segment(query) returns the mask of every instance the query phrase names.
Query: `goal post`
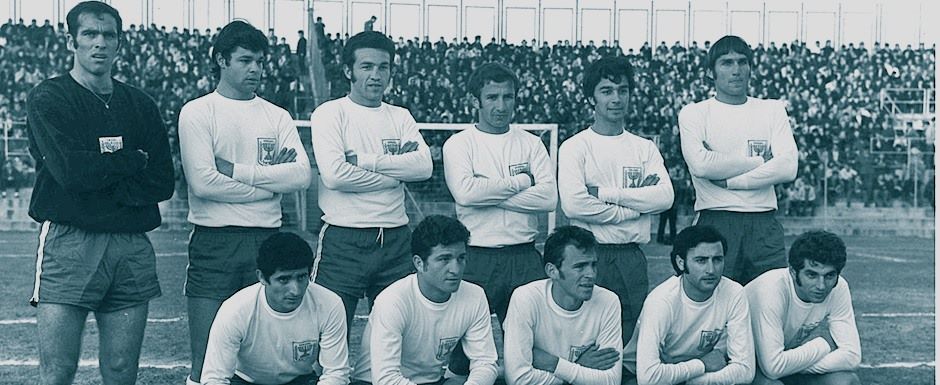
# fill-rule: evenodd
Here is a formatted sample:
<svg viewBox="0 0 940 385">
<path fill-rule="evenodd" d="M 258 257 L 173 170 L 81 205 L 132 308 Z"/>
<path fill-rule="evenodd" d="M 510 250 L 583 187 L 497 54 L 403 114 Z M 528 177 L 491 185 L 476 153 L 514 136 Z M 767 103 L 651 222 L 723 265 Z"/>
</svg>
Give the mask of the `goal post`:
<svg viewBox="0 0 940 385">
<path fill-rule="evenodd" d="M 432 177 L 425 181 L 406 184 L 405 190 L 406 196 L 405 204 L 411 218 L 417 223 L 427 215 L 434 214 L 453 215 L 453 199 L 444 181 L 441 154 L 443 143 L 453 134 L 460 131 L 473 128 L 475 124 L 467 123 L 417 123 L 417 126 L 425 141 L 431 149 L 434 166 Z M 549 155 L 553 168 L 557 169 L 559 130 L 558 124 L 512 124 L 510 128 L 523 130 L 533 133 L 541 139 Z M 309 214 L 320 210 L 307 206 L 316 204 L 316 193 L 317 183 L 313 182 L 310 189 L 296 194 L 294 209 L 297 213 L 299 228 L 304 231 L 308 230 L 310 221 Z M 544 239 L 555 227 L 557 218 L 555 210 L 539 216 L 539 225 L 540 239 Z M 302 141 L 308 149 L 312 148 L 311 126 L 309 120 L 294 120 Z M 311 162 L 316 163 L 312 157 Z"/>
</svg>

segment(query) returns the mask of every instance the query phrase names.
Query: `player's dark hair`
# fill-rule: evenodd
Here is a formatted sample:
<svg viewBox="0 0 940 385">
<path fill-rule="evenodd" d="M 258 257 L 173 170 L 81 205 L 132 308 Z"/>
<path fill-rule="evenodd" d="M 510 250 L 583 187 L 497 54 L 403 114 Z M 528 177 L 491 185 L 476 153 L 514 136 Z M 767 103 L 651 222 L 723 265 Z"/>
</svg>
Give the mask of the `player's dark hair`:
<svg viewBox="0 0 940 385">
<path fill-rule="evenodd" d="M 561 269 L 564 259 L 564 250 L 569 245 L 575 246 L 576 248 L 587 251 L 595 249 L 597 242 L 593 233 L 586 229 L 576 226 L 563 226 L 557 228 L 550 234 L 545 243 L 543 257 L 543 265 L 551 263 L 557 268 Z"/>
<path fill-rule="evenodd" d="M 344 46 L 342 56 L 343 65 L 347 67 L 351 70 L 355 62 L 355 51 L 359 49 L 370 48 L 386 51 L 389 55 L 390 64 L 394 62 L 395 54 L 395 46 L 393 41 L 387 36 L 379 32 L 373 31 L 363 31 L 349 38 Z"/>
<path fill-rule="evenodd" d="M 488 62 L 477 68 L 470 77 L 468 83 L 468 91 L 480 102 L 482 88 L 489 82 L 500 83 L 508 81 L 512 81 L 513 90 L 518 90 L 519 80 L 513 71 L 501 63 L 492 62 Z"/>
<path fill-rule="evenodd" d="M 77 38 L 77 34 L 80 27 L 80 18 L 81 14 L 90 14 L 95 16 L 110 15 L 115 19 L 116 23 L 118 38 L 122 36 L 123 30 L 122 23 L 122 19 L 118 11 L 111 6 L 101 1 L 84 1 L 75 5 L 66 15 L 67 30 L 68 34 L 72 36 L 73 40 Z"/>
<path fill-rule="evenodd" d="M 303 268 L 307 268 L 309 273 L 312 269 L 314 259 L 312 249 L 306 241 L 296 234 L 288 232 L 279 232 L 270 236 L 263 242 L 259 248 L 256 260 L 257 267 L 261 272 L 265 280 L 278 271 L 294 270 Z"/>
<path fill-rule="evenodd" d="M 709 49 L 707 56 L 708 69 L 713 72 L 717 60 L 722 56 L 733 52 L 744 55 L 750 63 L 753 59 L 753 52 L 749 45 L 740 37 L 733 35 L 726 35 L 714 43 Z"/>
<path fill-rule="evenodd" d="M 727 252 L 727 241 L 716 228 L 706 225 L 694 225 L 684 229 L 677 234 L 673 242 L 673 247 L 669 257 L 677 277 L 683 273 L 685 269 L 680 269 L 677 262 L 677 258 L 686 259 L 689 250 L 703 243 L 711 243 L 720 242 L 723 252 Z"/>
<path fill-rule="evenodd" d="M 240 20 L 235 20 L 226 25 L 217 35 L 213 44 L 211 51 L 211 70 L 213 75 L 218 78 L 221 72 L 221 68 L 218 63 L 219 57 L 227 63 L 231 58 L 232 53 L 239 47 L 252 52 L 258 52 L 267 53 L 269 46 L 268 40 L 262 32 L 247 22 Z"/>
<path fill-rule="evenodd" d="M 440 215 L 430 215 L 420 222 L 415 228 L 412 234 L 411 245 L 412 253 L 419 256 L 425 262 L 427 262 L 427 258 L 430 254 L 433 247 L 438 246 L 445 246 L 457 243 L 467 243 L 469 239 L 470 234 L 466 227 L 456 219 L 451 217 Z"/>
<path fill-rule="evenodd" d="M 839 275 L 846 264 L 846 247 L 841 238 L 830 232 L 819 230 L 814 230 L 803 233 L 794 240 L 790 248 L 788 258 L 788 264 L 797 273 L 805 267 L 806 261 L 808 259 L 824 265 L 828 265 L 834 267 Z"/>
<path fill-rule="evenodd" d="M 632 92 L 634 88 L 634 72 L 632 66 L 627 58 L 623 56 L 615 57 L 604 57 L 590 64 L 585 70 L 582 82 L 582 92 L 585 98 L 589 99 L 593 96 L 595 88 L 604 78 L 618 84 L 626 77 L 628 85 Z"/>
</svg>

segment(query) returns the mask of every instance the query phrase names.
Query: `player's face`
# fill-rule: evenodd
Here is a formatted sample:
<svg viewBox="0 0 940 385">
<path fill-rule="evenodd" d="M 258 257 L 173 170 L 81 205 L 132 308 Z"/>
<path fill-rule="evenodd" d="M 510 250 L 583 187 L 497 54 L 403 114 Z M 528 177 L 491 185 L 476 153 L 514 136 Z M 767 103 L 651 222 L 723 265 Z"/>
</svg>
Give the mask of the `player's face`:
<svg viewBox="0 0 940 385">
<path fill-rule="evenodd" d="M 380 105 L 385 91 L 389 84 L 391 73 L 390 54 L 383 50 L 372 48 L 361 48 L 354 51 L 355 60 L 352 68 L 345 67 L 346 75 L 351 81 L 350 98 L 356 103 L 367 106 L 376 107 Z"/>
<path fill-rule="evenodd" d="M 83 13 L 79 15 L 79 26 L 75 37 L 68 35 L 68 47 L 75 55 L 74 65 L 75 70 L 97 76 L 109 76 L 119 47 L 119 40 L 116 20 L 113 16 L 106 14 L 99 14 Z"/>
<path fill-rule="evenodd" d="M 223 60 L 220 63 L 220 82 L 224 82 L 229 88 L 235 90 L 241 95 L 248 96 L 252 95 L 260 85 L 264 66 L 264 53 L 260 51 L 251 51 L 242 47 L 237 47 L 231 52 L 231 57 L 227 63 Z"/>
<path fill-rule="evenodd" d="M 301 304 L 310 280 L 310 268 L 302 268 L 291 270 L 278 270 L 265 280 L 259 271 L 259 279 L 264 286 L 265 297 L 270 307 L 277 312 L 286 313 L 293 311 Z"/>
<path fill-rule="evenodd" d="M 560 267 L 556 267 L 556 271 L 549 274 L 553 281 L 554 288 L 553 293 L 556 301 L 567 301 L 572 305 L 578 306 L 582 303 L 592 298 L 596 277 L 596 268 L 597 258 L 594 250 L 584 250 L 572 245 L 567 245 L 564 250 L 564 258 Z M 563 298 L 558 298 L 560 293 Z"/>
<path fill-rule="evenodd" d="M 730 52 L 719 57 L 716 61 L 713 69 L 716 92 L 719 100 L 724 100 L 737 101 L 746 97 L 747 93 L 750 75 L 750 63 L 746 56 L 740 53 L 734 52 Z"/>
<path fill-rule="evenodd" d="M 828 296 L 837 283 L 839 274 L 834 266 L 822 264 L 812 260 L 807 259 L 802 269 L 798 272 L 794 272 L 793 268 L 790 268 L 790 273 L 794 276 L 795 287 L 798 297 L 805 302 L 812 303 L 822 303 Z"/>
<path fill-rule="evenodd" d="M 629 105 L 631 92 L 628 81 L 626 77 L 622 77 L 619 82 L 614 82 L 604 77 L 595 87 L 593 94 L 593 98 L 595 105 L 595 119 L 611 122 L 621 122 L 625 119 Z"/>
<path fill-rule="evenodd" d="M 720 281 L 724 267 L 724 251 L 720 242 L 701 243 L 694 247 L 689 249 L 684 260 L 679 259 L 680 266 L 684 271 L 682 277 L 683 288 L 689 297 L 697 301 L 703 301 L 710 298 Z"/>
<path fill-rule="evenodd" d="M 490 81 L 481 88 L 479 102 L 479 116 L 478 125 L 480 129 L 486 132 L 507 132 L 515 109 L 515 89 L 512 81 L 507 81 L 498 83 Z"/>
<path fill-rule="evenodd" d="M 423 294 L 429 299 L 436 302 L 446 301 L 450 295 L 458 290 L 466 264 L 466 243 L 459 242 L 447 245 L 436 245 L 431 250 L 425 261 L 414 255 L 414 262 L 417 272 L 419 286 Z"/>
</svg>

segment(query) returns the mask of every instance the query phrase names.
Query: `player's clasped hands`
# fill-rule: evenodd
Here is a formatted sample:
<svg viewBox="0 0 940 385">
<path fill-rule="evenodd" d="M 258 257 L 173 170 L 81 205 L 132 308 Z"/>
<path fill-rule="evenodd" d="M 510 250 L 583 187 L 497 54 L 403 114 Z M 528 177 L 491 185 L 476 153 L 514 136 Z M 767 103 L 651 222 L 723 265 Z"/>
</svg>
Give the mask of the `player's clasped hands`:
<svg viewBox="0 0 940 385">
<path fill-rule="evenodd" d="M 837 346 L 832 337 L 829 326 L 828 319 L 824 318 L 814 329 L 810 331 L 805 338 L 801 341 L 800 345 L 803 345 L 813 340 L 818 337 L 823 338 L 829 345 L 831 350 L 837 349 Z"/>
<path fill-rule="evenodd" d="M 720 370 L 726 366 L 728 360 L 725 353 L 718 349 L 714 349 L 699 359 L 704 363 L 706 372 L 714 372 Z"/>
<path fill-rule="evenodd" d="M 418 143 L 414 141 L 409 141 L 401 145 L 398 152 L 393 154 L 394 155 L 400 155 L 416 151 L 418 148 Z"/>
<path fill-rule="evenodd" d="M 621 362 L 621 354 L 612 348 L 599 349 L 596 344 L 592 344 L 589 348 L 582 353 L 575 362 L 582 366 L 598 370 L 606 370 Z"/>
</svg>

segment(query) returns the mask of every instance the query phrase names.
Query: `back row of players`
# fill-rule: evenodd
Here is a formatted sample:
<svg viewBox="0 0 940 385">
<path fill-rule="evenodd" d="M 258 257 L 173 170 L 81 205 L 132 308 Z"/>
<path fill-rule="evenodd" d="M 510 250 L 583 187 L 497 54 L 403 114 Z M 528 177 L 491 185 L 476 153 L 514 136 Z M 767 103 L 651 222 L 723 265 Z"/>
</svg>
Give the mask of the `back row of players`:
<svg viewBox="0 0 940 385">
<path fill-rule="evenodd" d="M 510 126 L 519 81 L 507 67 L 490 62 L 476 68 L 468 84 L 480 116 L 475 127 L 453 135 L 443 146 L 445 178 L 456 203 L 458 220 L 431 216 L 411 231 L 405 214 L 403 182 L 427 180 L 433 170 L 430 152 L 408 110 L 382 103 L 395 59 L 394 42 L 378 32 L 363 32 L 347 40 L 342 57 L 351 94 L 317 107 L 311 118 L 313 152 L 320 172 L 319 199 L 324 221 L 315 253 L 297 236 L 281 233 L 281 195 L 308 188 L 311 178 L 310 161 L 289 113 L 256 96 L 268 46 L 264 34 L 248 24 L 237 20 L 224 27 L 215 39 L 210 61 L 219 80 L 216 91 L 187 103 L 180 113 L 179 130 L 183 169 L 189 190 L 191 233 L 185 288 L 192 355 L 189 383 L 344 384 L 349 380 L 346 338 L 359 299 L 366 295 L 373 306 L 352 380 L 387 385 L 442 383 L 445 364 L 455 375 L 452 381 L 489 385 L 498 375 L 489 314 L 495 312 L 505 331 L 505 381 L 514 384 L 716 383 L 783 382 L 854 382 L 860 351 L 847 285 L 838 275 L 845 263 L 845 246 L 831 234 L 811 232 L 792 245 L 788 270 L 773 185 L 794 179 L 798 155 L 783 103 L 747 97 L 752 51 L 742 39 L 727 35 L 709 50 L 707 75 L 714 79 L 716 97 L 684 107 L 679 117 L 682 148 L 696 190 L 697 224 L 679 234 L 671 259 L 677 274 L 648 295 L 647 260 L 639 246 L 649 241 L 650 216 L 671 207 L 674 192 L 656 144 L 626 131 L 634 75 L 626 58 L 603 58 L 589 65 L 581 82 L 586 99 L 594 108 L 595 124 L 565 141 L 559 151 L 557 188 L 554 167 L 540 138 Z M 173 195 L 173 171 L 166 130 L 150 97 L 110 76 L 121 43 L 122 23 L 118 11 L 99 1 L 78 3 L 66 16 L 74 65 L 69 74 L 44 81 L 29 94 L 28 131 L 38 173 L 29 214 L 42 224 L 32 303 L 38 307 L 41 384 L 71 383 L 78 360 L 85 316 L 94 311 L 101 333 L 99 360 L 104 384 L 134 383 L 149 301 L 160 295 L 153 249 L 145 234 L 161 223 L 157 203 Z M 556 209 L 558 198 L 573 226 L 560 228 L 547 240 L 544 255 L 536 251 L 537 215 Z"/>
</svg>

